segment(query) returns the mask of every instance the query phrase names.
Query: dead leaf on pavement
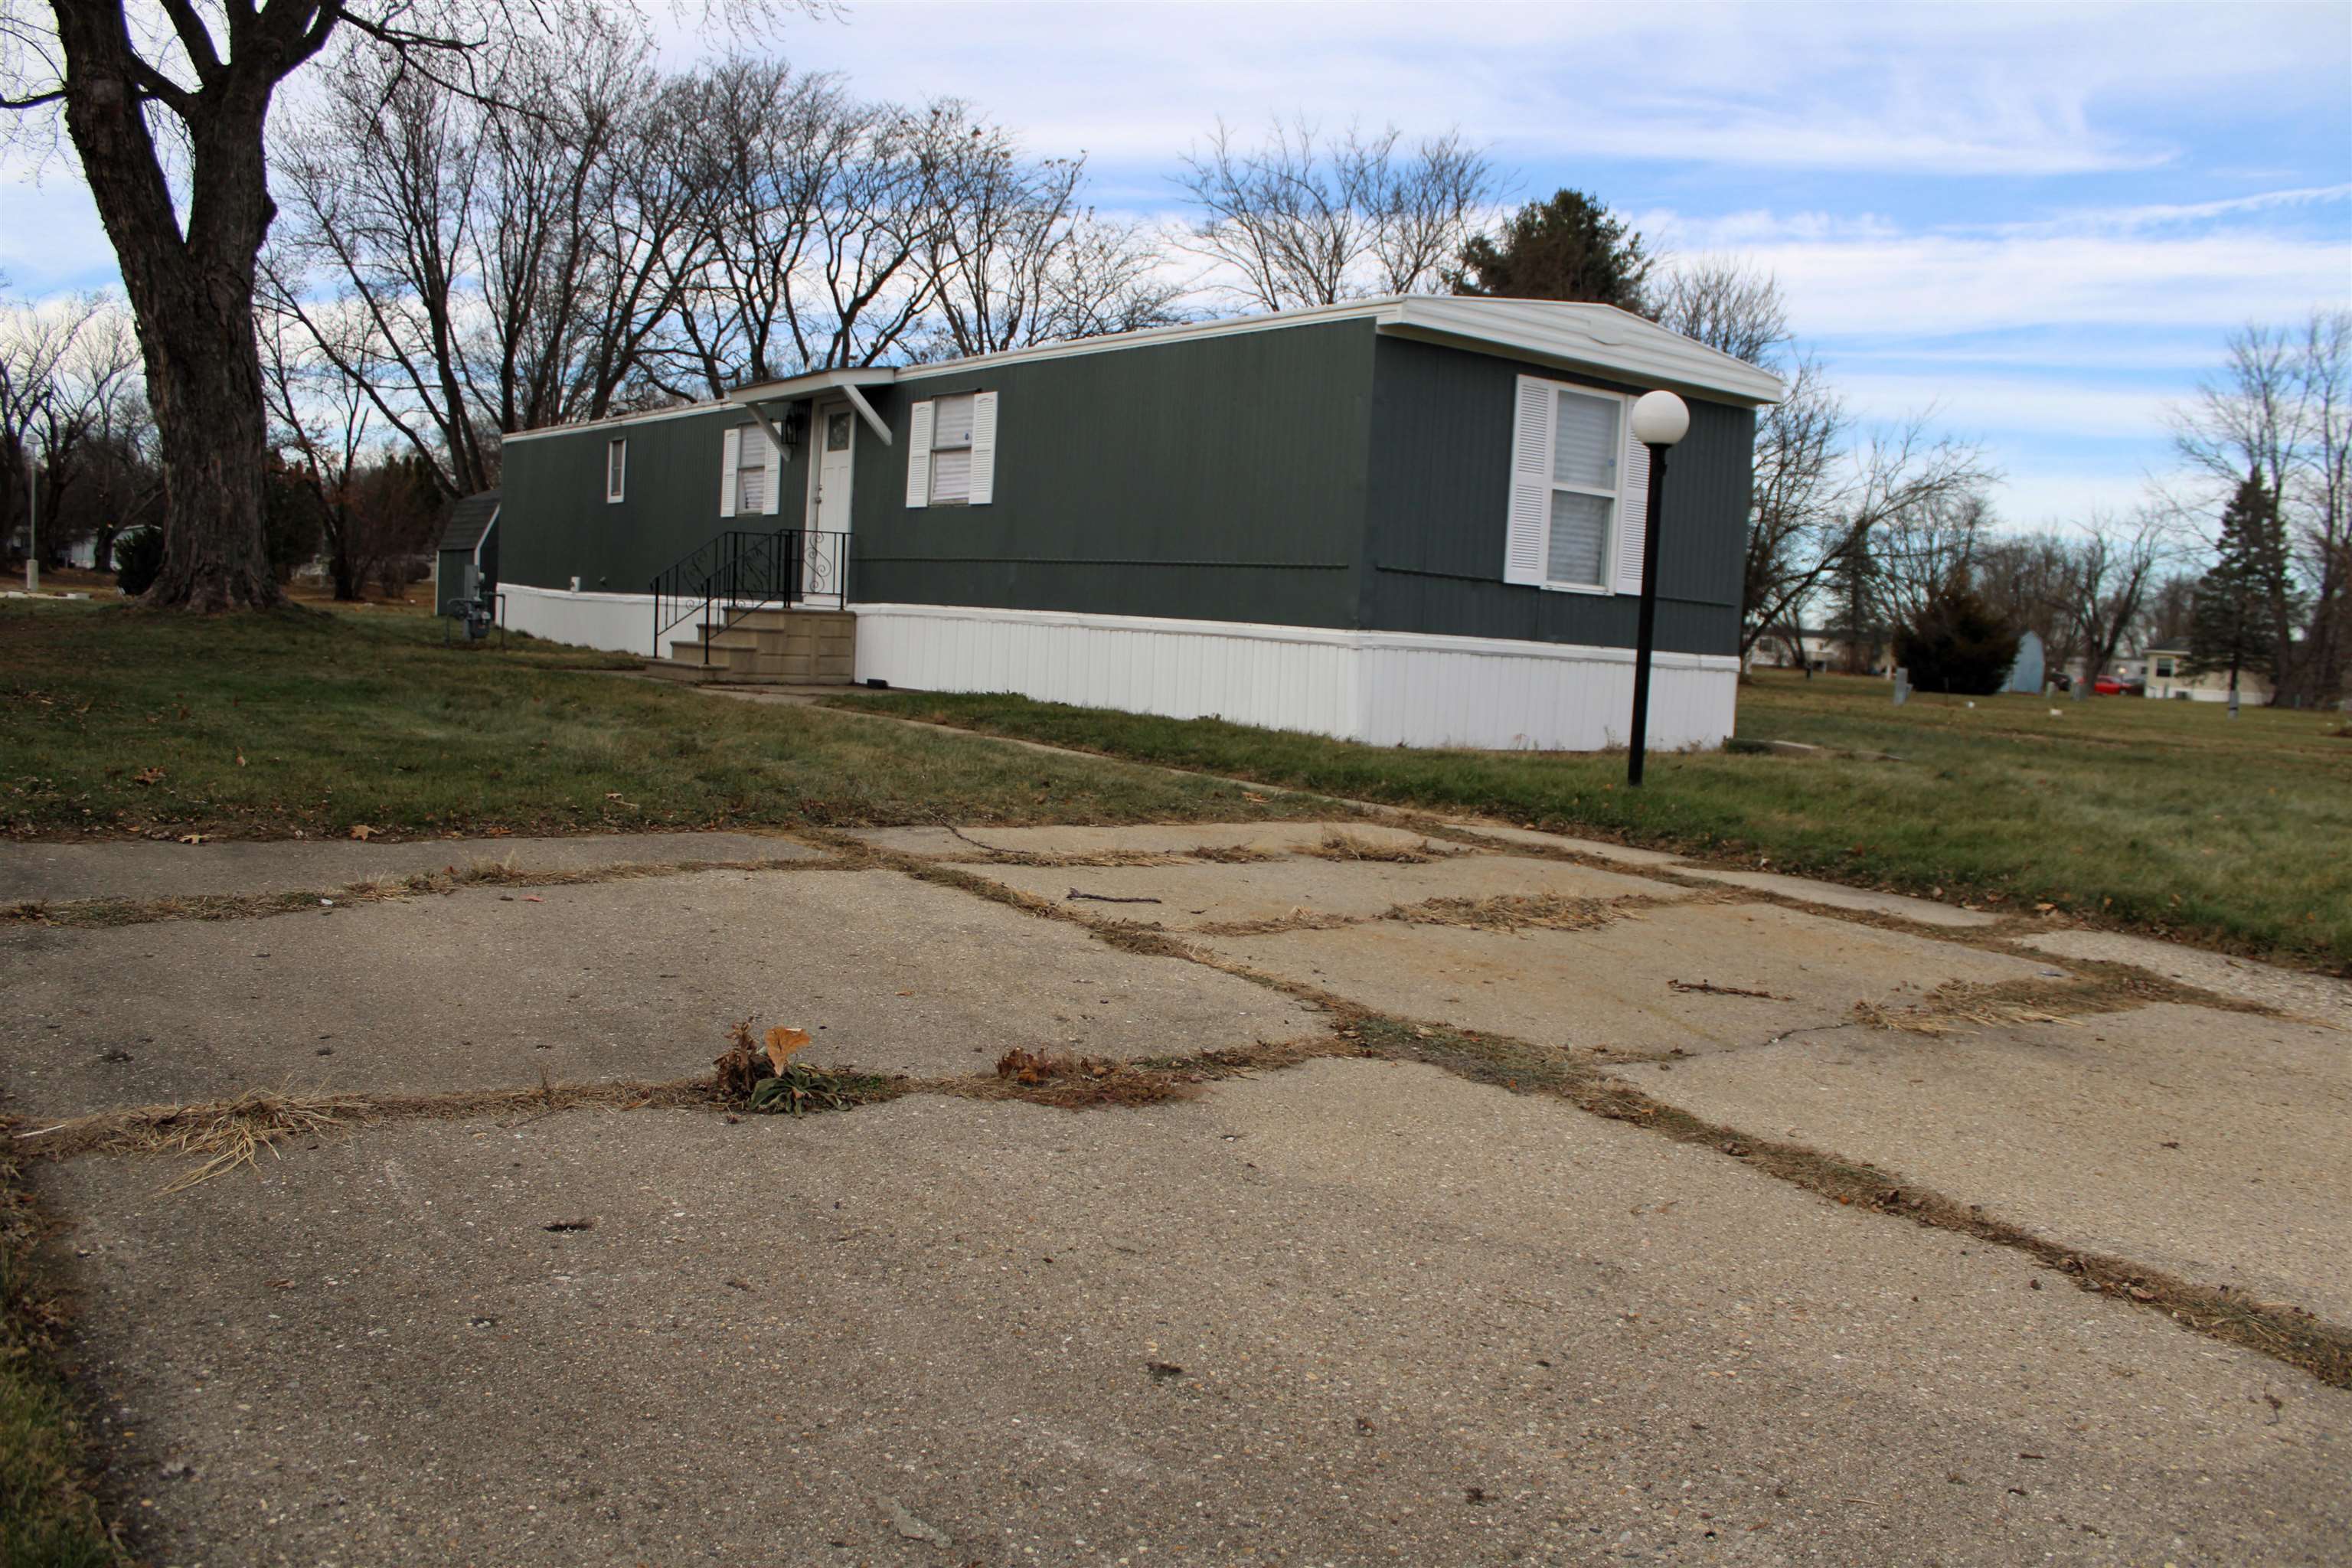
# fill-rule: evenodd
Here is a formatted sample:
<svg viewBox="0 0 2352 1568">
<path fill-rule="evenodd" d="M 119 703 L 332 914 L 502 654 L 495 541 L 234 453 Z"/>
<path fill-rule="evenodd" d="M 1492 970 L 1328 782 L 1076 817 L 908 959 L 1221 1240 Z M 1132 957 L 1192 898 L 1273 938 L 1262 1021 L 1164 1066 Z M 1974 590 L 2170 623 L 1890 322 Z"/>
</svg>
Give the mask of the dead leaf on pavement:
<svg viewBox="0 0 2352 1568">
<path fill-rule="evenodd" d="M 362 824 L 353 826 L 349 831 L 348 837 L 352 839 L 363 841 L 371 839 L 375 837 L 378 830 L 370 826 Z"/>
<path fill-rule="evenodd" d="M 192 833 L 180 836 L 178 842 L 183 844 L 193 845 L 200 845 L 207 841 L 209 836 L 202 833 Z"/>
<path fill-rule="evenodd" d="M 810 1032 L 790 1026 L 779 1026 L 770 1029 L 765 1037 L 766 1052 L 776 1071 L 781 1075 L 792 1055 L 810 1045 L 813 1037 Z"/>
</svg>

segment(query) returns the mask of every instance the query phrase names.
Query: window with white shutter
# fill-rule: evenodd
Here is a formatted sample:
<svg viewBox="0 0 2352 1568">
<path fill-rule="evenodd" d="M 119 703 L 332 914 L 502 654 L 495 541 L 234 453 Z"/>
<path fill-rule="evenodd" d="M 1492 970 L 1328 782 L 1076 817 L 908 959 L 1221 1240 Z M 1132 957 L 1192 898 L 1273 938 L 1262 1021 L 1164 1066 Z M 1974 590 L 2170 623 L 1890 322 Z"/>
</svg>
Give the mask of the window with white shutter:
<svg viewBox="0 0 2352 1568">
<path fill-rule="evenodd" d="M 1521 376 L 1516 391 L 1505 581 L 1559 589 L 1591 592 L 1625 592 L 1625 533 L 1629 510 L 1625 488 L 1630 475 L 1627 400 L 1615 395 Z M 1633 560 L 1633 592 L 1639 589 L 1638 542 Z"/>
<path fill-rule="evenodd" d="M 772 446 L 763 430 L 755 425 L 738 426 L 736 447 L 737 475 L 735 488 L 735 511 L 745 515 L 776 510 L 770 503 L 775 490 L 771 475 Z"/>
<path fill-rule="evenodd" d="M 947 395 L 913 405 L 908 492 L 908 506 L 984 505 L 992 502 L 998 395 L 994 391 Z"/>
</svg>

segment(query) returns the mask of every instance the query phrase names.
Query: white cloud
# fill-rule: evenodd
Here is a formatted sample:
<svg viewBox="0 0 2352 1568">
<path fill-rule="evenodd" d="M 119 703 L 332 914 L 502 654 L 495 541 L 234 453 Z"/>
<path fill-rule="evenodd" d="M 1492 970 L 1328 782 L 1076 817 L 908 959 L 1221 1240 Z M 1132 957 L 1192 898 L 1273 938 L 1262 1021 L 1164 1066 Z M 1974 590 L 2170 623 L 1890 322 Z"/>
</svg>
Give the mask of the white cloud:
<svg viewBox="0 0 2352 1568">
<path fill-rule="evenodd" d="M 2071 382 L 2061 377 L 1996 376 L 1925 369 L 1907 374 L 1845 371 L 1832 365 L 1832 381 L 1857 413 L 1882 421 L 1930 412 L 1937 428 L 1965 437 L 2023 436 L 2037 439 L 2069 437 L 2138 439 L 2163 436 L 2168 403 L 2177 400 L 2160 390 L 2123 388 Z"/>
<path fill-rule="evenodd" d="M 1638 215 L 1640 226 L 1679 250 L 1733 252 L 1770 271 L 1780 281 L 1802 333 L 1825 339 L 1886 334 L 1940 336 L 2055 325 L 2221 330 L 2249 320 L 2297 318 L 2316 304 L 2352 302 L 2352 246 L 2344 236 L 2315 236 L 2244 227 L 2175 236 L 2118 234 L 2094 215 L 2067 230 L 2046 227 L 2028 233 L 1905 232 L 1881 220 L 1801 215 L 1779 227 L 1760 214 L 1695 221 L 1667 211 Z"/>
</svg>

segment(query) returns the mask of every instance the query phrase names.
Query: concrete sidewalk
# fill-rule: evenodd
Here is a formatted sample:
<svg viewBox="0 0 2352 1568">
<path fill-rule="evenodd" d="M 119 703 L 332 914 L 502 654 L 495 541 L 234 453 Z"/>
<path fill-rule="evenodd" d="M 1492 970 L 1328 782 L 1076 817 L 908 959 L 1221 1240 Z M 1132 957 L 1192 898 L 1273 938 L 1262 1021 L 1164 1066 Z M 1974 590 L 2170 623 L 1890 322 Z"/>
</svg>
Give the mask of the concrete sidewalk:
<svg viewBox="0 0 2352 1568">
<path fill-rule="evenodd" d="M 1712 1154 L 1413 1067 L 1328 1062 L 1148 1112 L 1086 1113 L 921 1099 L 804 1122 L 662 1111 L 569 1116 L 519 1129 L 433 1122 L 377 1129 L 179 1196 L 157 1197 L 152 1165 L 86 1159 L 58 1175 L 89 1286 L 91 1366 L 140 1459 L 121 1479 L 155 1500 L 159 1556 L 229 1563 L 1254 1563 L 2326 1562 L 2352 1533 L 2344 1475 L 2352 1397 L 2036 1273 L 2017 1257 L 1820 1202 Z"/>
<path fill-rule="evenodd" d="M 381 1122 L 279 1148 L 257 1166 L 168 1194 L 179 1160 L 97 1154 L 38 1168 L 82 1301 L 79 1348 L 147 1555 L 170 1563 L 2331 1563 L 2352 1536 L 2352 1394 L 2121 1297 L 2087 1295 L 2018 1250 L 1822 1199 L 1737 1156 L 1415 1065 L 1328 1058 L 1207 1087 L 1195 1101 L 1077 1112 L 928 1095 L 805 1121 L 673 1110 Z M 0 1088 L 17 1116 L 49 1118 L 265 1088 L 435 1092 L 702 1073 L 738 1017 L 811 1027 L 814 1062 L 932 1077 L 985 1072 L 1007 1047 L 1136 1058 L 1325 1036 L 1358 1010 L 1526 1040 L 1750 1137 L 1809 1142 L 2062 1242 L 2352 1319 L 2352 1163 L 2341 1130 L 2352 1034 L 2327 1022 L 2328 982 L 2293 976 L 2294 1017 L 2137 1000 L 2061 953 L 1754 901 L 1782 888 L 1677 881 L 1678 869 L 1528 835 L 1422 862 L 1319 858 L 1325 824 L 971 831 L 997 852 L 1175 857 L 1149 866 L 1018 866 L 940 829 L 869 835 L 895 868 L 812 863 L 458 892 L 263 918 L 0 928 L 15 1006 L 0 1026 Z M 195 861 L 158 844 L 80 862 L 64 890 L 270 891 L 339 884 L 362 845 L 269 846 L 269 857 Z M 1856 1022 L 1953 986 L 2080 988 L 2077 1019 L 1895 1033 Z M 736 857 L 690 835 L 530 847 L 538 865 L 659 867 Z M 1393 916 L 1433 898 L 1488 901 L 1476 929 Z M 1159 922 L 1212 963 L 1134 950 L 1134 925 Z M 1570 900 L 1585 930 L 1513 923 Z M 1343 823 L 1366 841 L 1411 849 L 1418 833 Z M 992 887 L 1045 897 L 1045 915 L 984 895 Z M 1241 920 L 1277 929 L 1221 937 L 1184 929 Z M 1069 886 L 1160 904 L 1067 901 Z M 2280 971 L 2219 973 L 2267 991 Z"/>
</svg>

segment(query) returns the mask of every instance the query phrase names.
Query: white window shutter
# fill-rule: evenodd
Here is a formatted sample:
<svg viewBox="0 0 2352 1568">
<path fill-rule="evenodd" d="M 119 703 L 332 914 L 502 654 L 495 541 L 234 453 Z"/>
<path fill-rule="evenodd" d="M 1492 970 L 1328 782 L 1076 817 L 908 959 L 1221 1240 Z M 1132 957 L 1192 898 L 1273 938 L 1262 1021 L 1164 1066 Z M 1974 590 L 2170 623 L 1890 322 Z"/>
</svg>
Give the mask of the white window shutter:
<svg viewBox="0 0 2352 1568">
<path fill-rule="evenodd" d="M 736 513 L 738 494 L 738 471 L 740 460 L 741 427 L 738 426 L 727 429 L 722 437 L 722 466 L 719 516 L 731 519 Z"/>
<path fill-rule="evenodd" d="M 913 404 L 911 410 L 906 503 L 909 509 L 928 507 L 929 495 L 931 447 L 934 425 L 934 404 L 929 400 Z"/>
<path fill-rule="evenodd" d="M 1622 487 L 1620 502 L 1614 589 L 1620 595 L 1638 595 L 1643 591 L 1647 498 L 1652 458 L 1646 447 L 1633 437 L 1629 426 L 1625 434 L 1626 452 L 1621 469 Z"/>
<path fill-rule="evenodd" d="M 780 515 L 782 489 L 782 458 L 780 445 L 761 430 L 756 434 L 764 450 L 762 497 L 762 512 L 767 515 Z"/>
<path fill-rule="evenodd" d="M 1544 584 L 1550 501 L 1556 393 L 1552 384 L 1523 375 L 1517 379 L 1515 404 L 1504 582 L 1539 585 Z"/>
<path fill-rule="evenodd" d="M 972 505 L 989 504 L 992 500 L 993 474 L 997 429 L 998 394 L 992 391 L 975 394 L 973 404 L 973 420 L 969 501 Z"/>
</svg>

